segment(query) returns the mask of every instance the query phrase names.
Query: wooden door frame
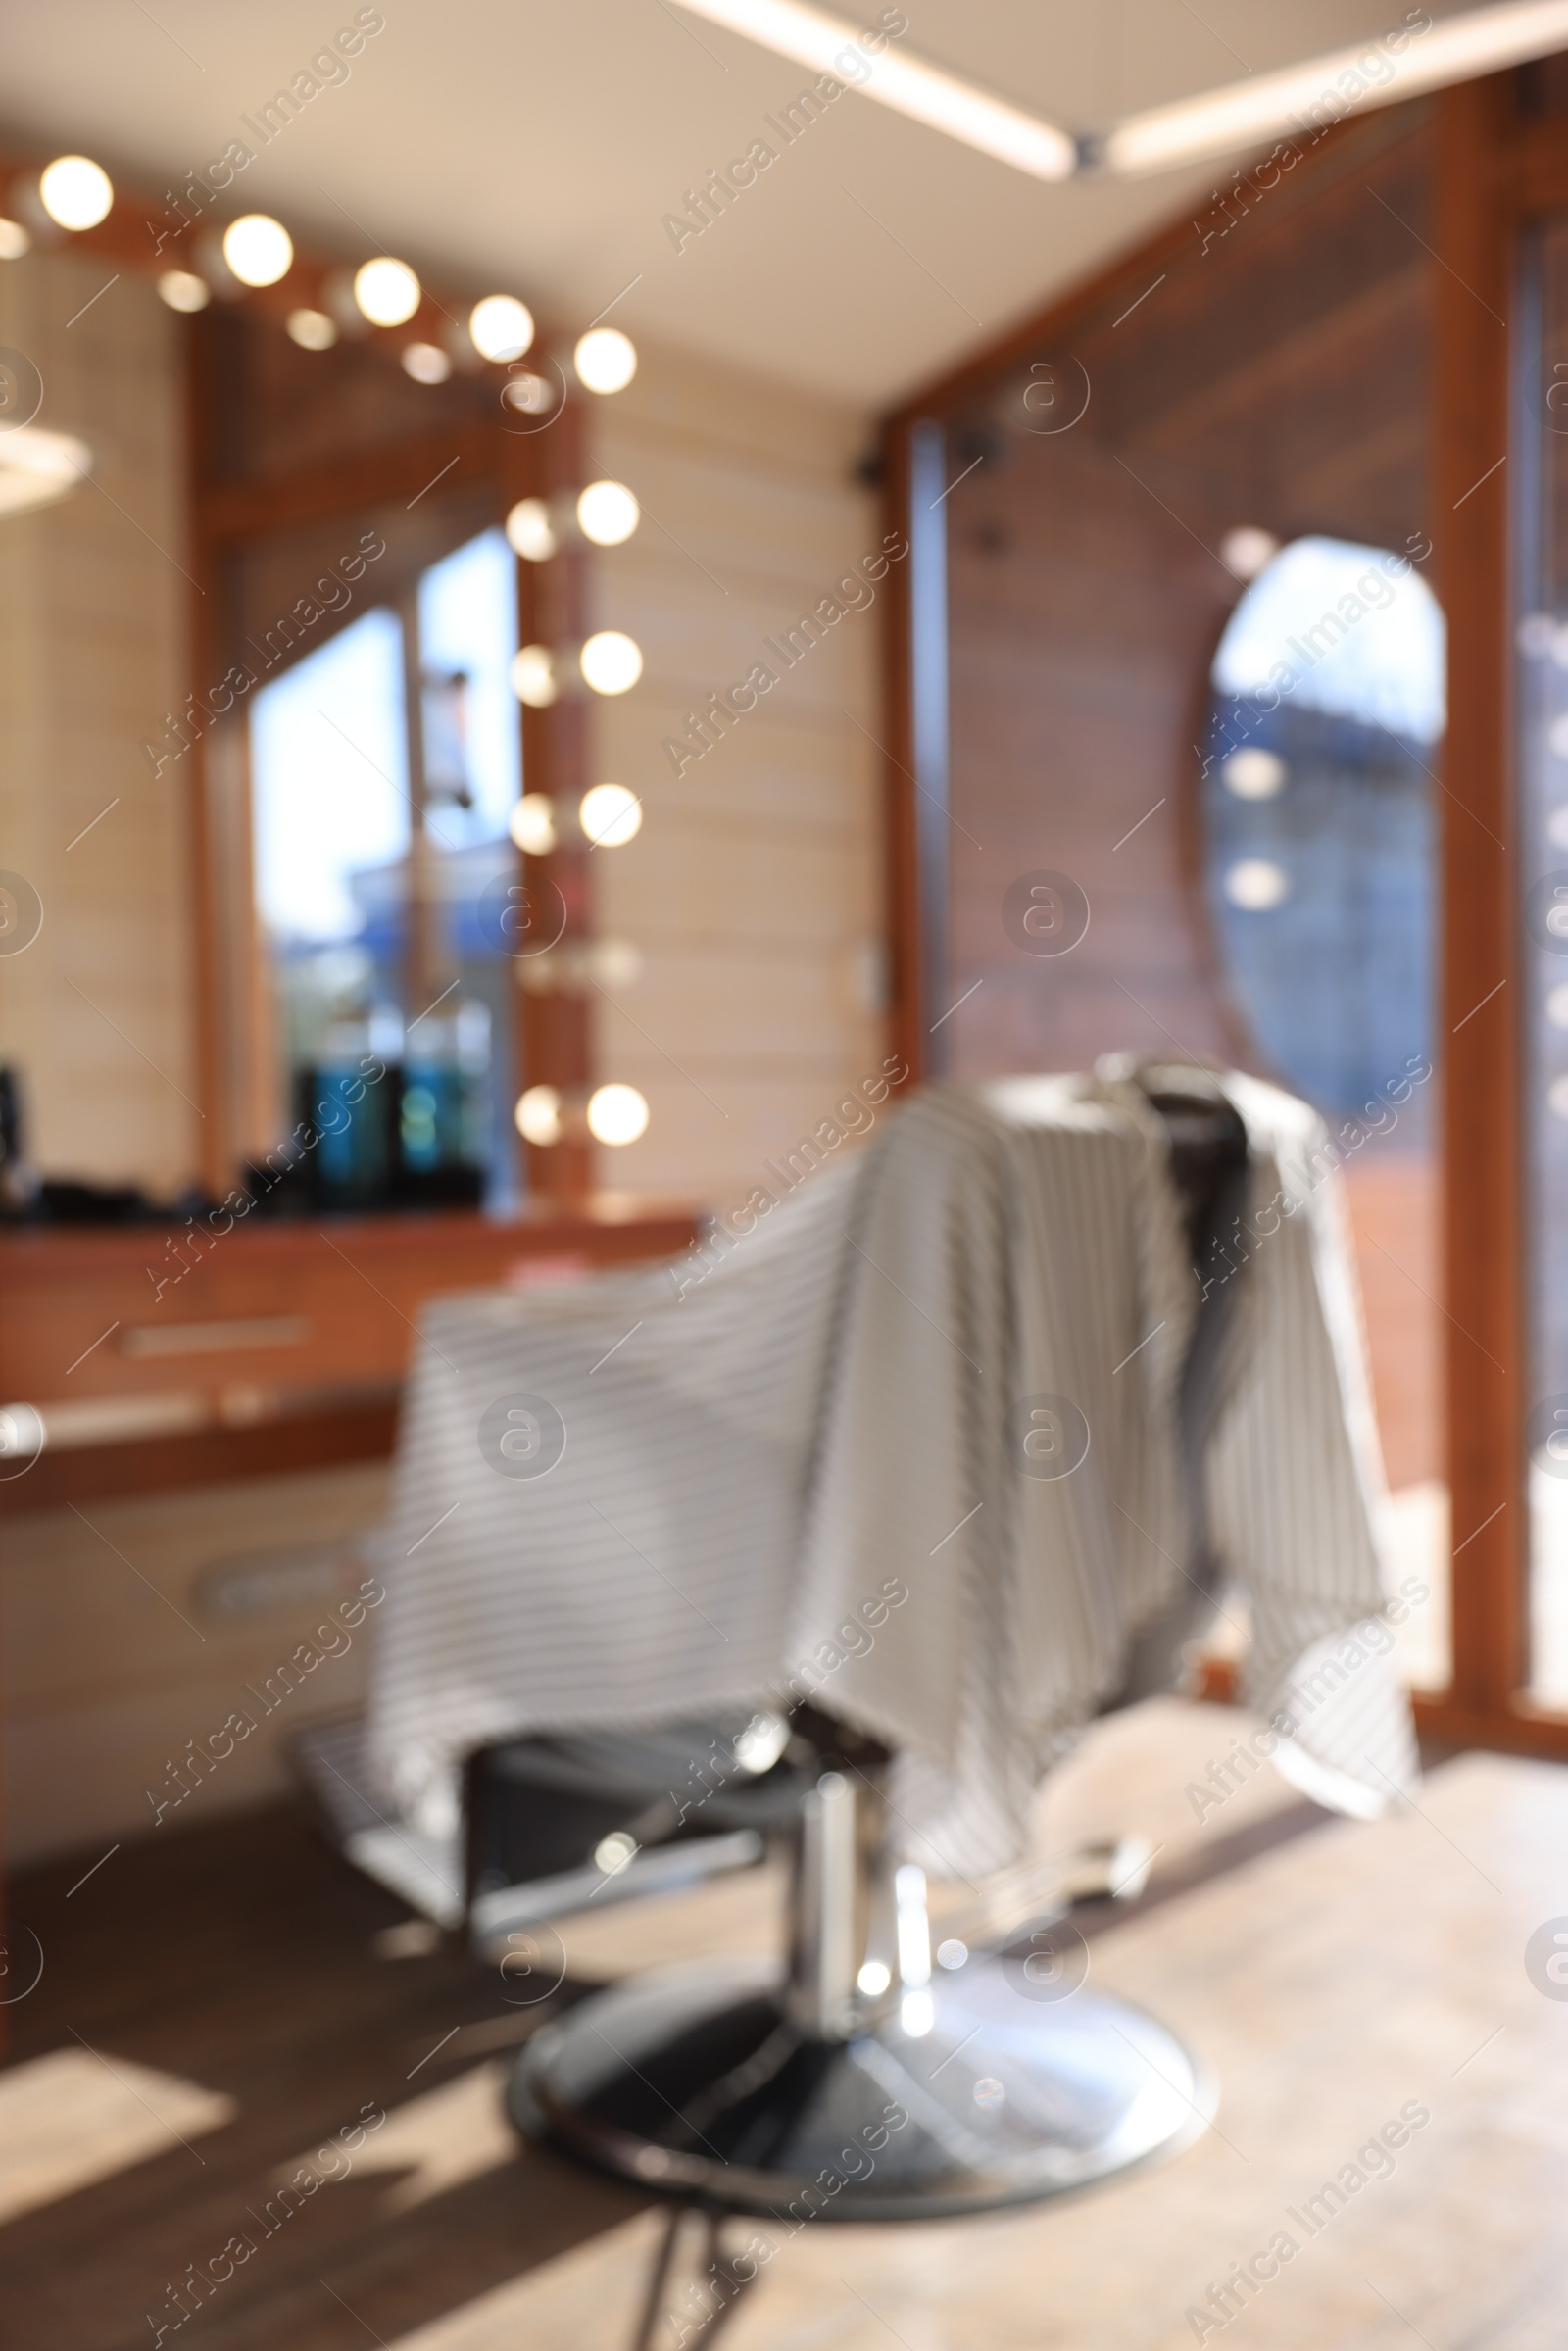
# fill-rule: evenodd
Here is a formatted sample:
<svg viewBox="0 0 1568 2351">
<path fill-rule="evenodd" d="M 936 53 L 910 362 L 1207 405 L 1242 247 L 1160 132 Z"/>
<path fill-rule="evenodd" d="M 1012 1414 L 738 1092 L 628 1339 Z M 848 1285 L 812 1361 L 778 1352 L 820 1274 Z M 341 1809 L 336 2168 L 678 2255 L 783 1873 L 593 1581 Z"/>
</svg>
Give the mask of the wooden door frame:
<svg viewBox="0 0 1568 2351">
<path fill-rule="evenodd" d="M 1568 206 L 1568 125 L 1561 115 L 1526 116 L 1524 74 L 1510 73 L 1453 88 L 1440 102 L 1435 210 L 1437 283 L 1434 535 L 1450 646 L 1444 877 L 1444 1254 L 1446 1313 L 1446 1428 L 1453 1529 L 1453 1687 L 1420 1709 L 1423 1729 L 1457 1741 L 1568 1758 L 1568 1722 L 1532 1704 L 1523 1691 L 1529 1669 L 1529 1534 L 1527 1485 L 1529 1232 L 1524 1187 L 1524 1079 L 1519 993 L 1520 878 L 1513 717 L 1513 602 L 1511 385 L 1521 241 L 1534 221 Z"/>
</svg>

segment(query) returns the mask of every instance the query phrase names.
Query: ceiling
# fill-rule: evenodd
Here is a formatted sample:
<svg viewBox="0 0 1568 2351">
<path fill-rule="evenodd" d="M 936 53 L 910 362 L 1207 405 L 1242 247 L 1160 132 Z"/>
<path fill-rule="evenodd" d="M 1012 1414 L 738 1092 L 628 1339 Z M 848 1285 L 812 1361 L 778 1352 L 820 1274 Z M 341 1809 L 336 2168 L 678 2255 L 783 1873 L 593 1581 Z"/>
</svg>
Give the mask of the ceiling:
<svg viewBox="0 0 1568 2351">
<path fill-rule="evenodd" d="M 657 0 L 384 0 L 384 29 L 367 43 L 347 81 L 322 90 L 235 181 L 236 208 L 275 211 L 297 233 L 354 260 L 383 248 L 462 285 L 520 291 L 544 317 L 575 331 L 615 298 L 614 324 L 871 408 L 886 404 L 992 338 L 1112 254 L 1208 197 L 1216 167 L 1134 181 L 1044 185 L 848 93 L 715 223 L 677 252 L 662 222 L 710 169 L 739 155 L 810 78 L 806 70 Z M 0 0 L 4 128 L 18 144 L 77 148 L 160 190 L 220 150 L 354 12 L 356 0 Z M 1390 0 L 1203 0 L 1201 14 L 1186 0 L 905 0 L 910 49 L 1074 129 L 1382 31 L 1397 13 Z M 845 14 L 872 23 L 873 0 L 842 0 Z"/>
</svg>

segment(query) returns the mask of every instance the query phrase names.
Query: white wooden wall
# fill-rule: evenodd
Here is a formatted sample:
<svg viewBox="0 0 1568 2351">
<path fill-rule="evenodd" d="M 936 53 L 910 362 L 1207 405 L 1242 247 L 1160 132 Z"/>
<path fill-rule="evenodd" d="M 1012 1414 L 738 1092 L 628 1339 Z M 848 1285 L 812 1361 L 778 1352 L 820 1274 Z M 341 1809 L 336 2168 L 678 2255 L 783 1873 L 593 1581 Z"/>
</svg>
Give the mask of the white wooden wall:
<svg viewBox="0 0 1568 2351">
<path fill-rule="evenodd" d="M 80 435 L 94 452 L 93 479 L 61 504 L 0 522 L 0 867 L 23 873 L 44 901 L 43 931 L 24 954 L 0 957 L 0 1059 L 19 1061 L 25 1077 L 32 1154 L 50 1174 L 134 1180 L 168 1193 L 189 1179 L 197 1160 L 191 964 L 189 776 L 181 763 L 155 775 L 139 746 L 183 694 L 186 601 L 194 592 L 184 573 L 178 322 L 143 276 L 114 271 L 94 258 L 37 254 L 0 266 L 0 345 L 26 354 L 44 377 L 39 425 Z"/>
<path fill-rule="evenodd" d="M 627 630 L 644 649 L 645 676 L 625 699 L 595 704 L 599 779 L 625 783 L 644 797 L 644 827 L 630 845 L 594 854 L 601 930 L 641 950 L 643 975 L 598 1010 L 601 1073 L 637 1085 L 652 1104 L 651 1128 L 640 1143 L 601 1155 L 601 1180 L 620 1188 L 680 1193 L 725 1204 L 752 1189 L 763 1160 L 813 1129 L 852 1084 L 878 1068 L 884 1050 L 879 1000 L 881 906 L 877 665 L 883 601 L 849 614 L 713 749 L 677 778 L 662 746 L 709 694 L 743 680 L 765 647 L 880 544 L 877 503 L 854 478 L 870 434 L 865 418 L 791 390 L 744 378 L 697 359 L 648 351 L 628 391 L 600 405 L 594 422 L 599 466 L 636 491 L 645 514 L 634 540 L 596 559 L 596 622 Z"/>
</svg>

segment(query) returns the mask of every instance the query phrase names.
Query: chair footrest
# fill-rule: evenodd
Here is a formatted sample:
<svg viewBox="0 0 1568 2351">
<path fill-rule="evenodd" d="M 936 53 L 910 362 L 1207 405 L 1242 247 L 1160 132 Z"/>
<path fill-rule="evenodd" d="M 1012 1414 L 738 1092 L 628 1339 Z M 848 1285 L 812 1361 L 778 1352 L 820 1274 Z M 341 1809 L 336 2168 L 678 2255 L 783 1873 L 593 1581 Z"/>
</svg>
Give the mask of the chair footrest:
<svg viewBox="0 0 1568 2351">
<path fill-rule="evenodd" d="M 755 1831 L 741 1831 L 714 1837 L 695 1839 L 639 1853 L 611 1876 L 593 1867 L 480 1894 L 474 1899 L 470 1919 L 473 1947 L 480 1957 L 489 1958 L 504 1950 L 508 1935 L 593 1903 L 598 1907 L 645 1895 L 676 1892 L 717 1875 L 761 1863 L 767 1850 L 763 1838 Z"/>
</svg>

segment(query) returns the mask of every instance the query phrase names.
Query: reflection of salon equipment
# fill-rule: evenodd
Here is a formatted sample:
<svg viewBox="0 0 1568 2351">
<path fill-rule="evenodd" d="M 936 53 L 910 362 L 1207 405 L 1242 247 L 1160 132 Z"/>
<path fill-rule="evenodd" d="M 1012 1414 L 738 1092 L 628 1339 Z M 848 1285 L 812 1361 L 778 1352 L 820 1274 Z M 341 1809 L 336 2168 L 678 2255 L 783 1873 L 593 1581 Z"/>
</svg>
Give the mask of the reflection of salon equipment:
<svg viewBox="0 0 1568 2351">
<path fill-rule="evenodd" d="M 1286 1151 L 1316 1133 L 1305 1107 L 1243 1079 L 1116 1065 L 1094 1080 L 1027 1080 L 918 1097 L 857 1162 L 798 1179 L 774 1212 L 661 1275 L 531 1299 L 457 1301 L 433 1311 L 406 1415 L 368 1748 L 380 1809 L 352 1837 L 353 1857 L 412 1891 L 412 1855 L 444 1886 L 445 1916 L 541 1982 L 550 1971 L 551 1918 L 741 1865 L 787 1840 L 793 1890 L 783 1951 L 760 1963 L 705 1962 L 632 1979 L 544 2023 L 519 2060 L 511 2101 L 521 2128 L 639 2182 L 723 2210 L 868 2218 L 975 2211 L 1089 2183 L 1184 2142 L 1208 2109 L 1199 2069 L 1166 2029 L 1086 1984 L 1065 1887 L 996 1874 L 1021 1843 L 1040 1774 L 1093 1714 L 1172 1685 L 1227 1573 L 1240 1575 L 1281 1666 L 1377 1602 L 1376 1565 L 1353 1441 L 1356 1395 L 1319 1269 L 1339 1266 L 1321 1200 L 1304 1195 L 1260 1277 L 1238 1238 L 1250 1184 L 1273 1188 Z M 1350 1724 L 1320 1711 L 1310 1735 L 1340 1773 L 1407 1770 L 1404 1701 L 1362 1682 Z M 973 1919 L 931 1949 L 923 1865 L 985 1879 Z M 682 1813 L 669 1744 L 719 1766 L 710 1801 Z M 834 1648 L 855 1592 L 892 1590 L 872 1641 Z M 485 1432 L 498 1413 L 554 1436 L 503 1459 Z M 1097 1891 L 1129 1890 L 1144 1864 L 1125 1853 L 1087 1874 Z M 758 1697 L 805 1655 L 830 1661 L 793 1697 Z M 1302 1514 L 1289 1444 L 1304 1446 L 1314 1484 Z M 572 1729 L 665 1720 L 673 1732 Z M 1283 1465 L 1285 1511 L 1261 1468 Z"/>
<path fill-rule="evenodd" d="M 382 1074 L 367 1077 L 359 1063 L 297 1070 L 294 1085 L 295 1125 L 292 1142 L 252 1173 L 251 1189 L 259 1206 L 277 1214 L 478 1205 L 486 1183 L 475 1123 L 479 1104 L 476 1081 L 458 1049 L 438 1034 L 421 1059 L 371 1065 Z"/>
</svg>

